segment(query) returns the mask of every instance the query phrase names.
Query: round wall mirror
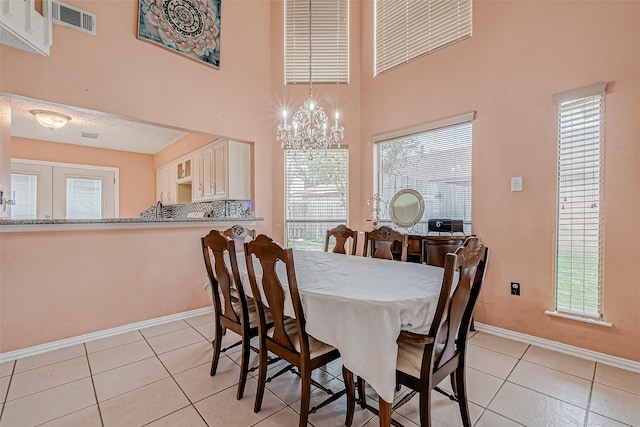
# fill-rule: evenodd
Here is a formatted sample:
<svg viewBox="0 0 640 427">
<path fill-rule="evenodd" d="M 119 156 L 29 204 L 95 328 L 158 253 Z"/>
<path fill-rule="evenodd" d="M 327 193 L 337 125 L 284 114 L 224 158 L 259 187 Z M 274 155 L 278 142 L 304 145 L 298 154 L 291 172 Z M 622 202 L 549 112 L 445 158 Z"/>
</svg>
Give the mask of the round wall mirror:
<svg viewBox="0 0 640 427">
<path fill-rule="evenodd" d="M 421 194 L 415 190 L 411 189 L 403 189 L 394 195 L 389 205 L 389 214 L 394 224 L 400 227 L 411 227 L 420 221 L 424 212 L 425 208 L 424 200 Z"/>
</svg>

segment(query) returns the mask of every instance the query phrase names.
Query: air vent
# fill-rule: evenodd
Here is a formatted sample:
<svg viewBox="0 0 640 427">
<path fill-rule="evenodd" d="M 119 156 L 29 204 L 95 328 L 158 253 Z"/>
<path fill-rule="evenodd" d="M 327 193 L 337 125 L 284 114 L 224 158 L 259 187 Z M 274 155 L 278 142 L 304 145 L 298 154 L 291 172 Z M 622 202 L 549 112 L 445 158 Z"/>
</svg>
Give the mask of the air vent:
<svg viewBox="0 0 640 427">
<path fill-rule="evenodd" d="M 96 36 L 96 15 L 82 10 L 76 7 L 68 5 L 57 0 L 53 0 L 51 10 L 51 18 L 54 23 L 76 29 Z"/>
<path fill-rule="evenodd" d="M 81 136 L 85 138 L 96 139 L 97 139 L 99 134 L 97 133 L 81 132 Z"/>
</svg>

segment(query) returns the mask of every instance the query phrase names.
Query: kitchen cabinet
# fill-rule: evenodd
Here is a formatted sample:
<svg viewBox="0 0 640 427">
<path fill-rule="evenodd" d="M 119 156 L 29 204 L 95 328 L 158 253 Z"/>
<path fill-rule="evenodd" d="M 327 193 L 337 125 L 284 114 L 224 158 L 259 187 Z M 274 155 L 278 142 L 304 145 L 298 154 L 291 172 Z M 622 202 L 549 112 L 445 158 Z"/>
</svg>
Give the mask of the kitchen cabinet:
<svg viewBox="0 0 640 427">
<path fill-rule="evenodd" d="M 199 149 L 184 157 L 162 167 L 157 170 L 158 198 L 165 204 L 200 202 L 216 200 L 251 200 L 252 170 L 252 152 L 250 144 L 220 139 Z"/>
<path fill-rule="evenodd" d="M 171 164 L 166 165 L 156 170 L 156 184 L 157 194 L 156 199 L 166 205 L 176 204 L 176 188 L 177 166 L 176 162 Z"/>
<path fill-rule="evenodd" d="M 192 194 L 192 201 L 205 201 L 212 200 L 213 192 L 213 145 L 209 145 L 194 153 L 192 157 L 192 163 L 194 167 L 193 171 Z"/>
<path fill-rule="evenodd" d="M 213 189 L 213 199 L 216 200 L 226 199 L 231 200 L 251 200 L 251 148 L 250 144 L 226 140 L 216 142 L 213 146 L 214 178 Z"/>
</svg>

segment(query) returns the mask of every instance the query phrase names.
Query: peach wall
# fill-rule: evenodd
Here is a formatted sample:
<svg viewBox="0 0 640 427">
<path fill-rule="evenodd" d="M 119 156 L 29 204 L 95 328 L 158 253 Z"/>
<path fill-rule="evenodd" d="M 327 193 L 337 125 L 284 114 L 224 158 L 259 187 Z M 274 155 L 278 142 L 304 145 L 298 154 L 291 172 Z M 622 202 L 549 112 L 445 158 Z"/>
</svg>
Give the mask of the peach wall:
<svg viewBox="0 0 640 427">
<path fill-rule="evenodd" d="M 593 2 L 475 1 L 473 38 L 374 78 L 372 74 L 372 2 L 362 2 L 362 141 L 378 133 L 431 121 L 475 110 L 478 114 L 473 126 L 473 229 L 492 249 L 485 285 L 477 309 L 477 320 L 487 324 L 626 358 L 640 362 L 640 289 L 635 278 L 640 274 L 640 257 L 636 242 L 640 239 L 639 177 L 640 77 L 640 2 L 597 1 Z M 555 93 L 601 82 L 609 82 L 605 104 L 604 247 L 604 285 L 603 306 L 604 320 L 614 323 L 612 329 L 546 316 L 543 311 L 554 308 L 554 247 L 557 111 L 551 99 Z M 362 153 L 363 194 L 371 193 L 372 151 L 371 146 Z M 510 193 L 510 176 L 523 176 L 524 192 Z M 510 281 L 522 282 L 522 295 L 516 298 L 508 294 Z"/>
<path fill-rule="evenodd" d="M 207 306 L 211 302 L 203 288 L 205 275 L 200 240 L 211 227 L 191 228 L 15 233 L 0 233 L 2 244 L 2 257 L 0 261 L 0 282 L 2 286 L 2 297 L 0 303 L 0 353 L 23 348 Z"/>
<path fill-rule="evenodd" d="M 155 204 L 155 170 L 152 155 L 59 143 L 13 137 L 11 147 L 12 158 L 102 166 L 119 168 L 119 195 L 120 217 L 137 217 L 141 211 Z"/>
<path fill-rule="evenodd" d="M 271 176 L 272 136 L 273 123 L 270 66 L 271 39 L 270 32 L 270 3 L 262 0 L 223 1 L 221 17 L 221 66 L 218 70 L 136 39 L 138 0 L 69 0 L 69 4 L 97 14 L 98 33 L 95 37 L 55 24 L 53 28 L 53 44 L 49 58 L 31 54 L 9 47 L 3 47 L 0 75 L 2 90 L 6 92 L 117 115 L 132 119 L 255 142 L 255 156 L 263 161 L 256 163 L 256 176 Z M 270 228 L 271 208 L 270 180 L 256 180 L 256 214 L 265 217 L 265 226 Z"/>
<path fill-rule="evenodd" d="M 215 140 L 218 137 L 211 135 L 202 135 L 189 133 L 157 153 L 153 156 L 154 162 L 154 168 L 158 168 L 166 164 L 200 148 Z"/>
</svg>

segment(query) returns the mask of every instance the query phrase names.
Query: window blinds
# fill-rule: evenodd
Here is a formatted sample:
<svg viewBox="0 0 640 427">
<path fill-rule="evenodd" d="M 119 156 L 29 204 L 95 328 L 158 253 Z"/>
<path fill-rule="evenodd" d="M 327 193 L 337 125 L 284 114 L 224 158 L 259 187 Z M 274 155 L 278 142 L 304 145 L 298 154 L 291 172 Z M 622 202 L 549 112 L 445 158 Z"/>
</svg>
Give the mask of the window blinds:
<svg viewBox="0 0 640 427">
<path fill-rule="evenodd" d="M 11 207 L 11 219 L 21 220 L 28 219 L 37 219 L 37 206 L 36 202 L 37 198 L 37 175 L 21 174 L 11 173 L 11 183 L 12 195 L 14 191 L 15 193 L 16 204 Z"/>
<path fill-rule="evenodd" d="M 349 0 L 312 0 L 312 81 L 316 83 L 348 83 L 349 65 Z M 285 0 L 285 84 L 309 83 L 309 0 Z"/>
<path fill-rule="evenodd" d="M 575 315 L 600 318 L 601 252 L 601 165 L 602 111 L 603 95 L 599 94 L 576 99 L 558 102 L 558 199 L 556 262 L 556 310 Z"/>
<path fill-rule="evenodd" d="M 84 178 L 67 178 L 66 182 L 67 186 L 66 209 L 66 218 L 71 219 L 97 219 L 102 218 L 102 180 L 98 179 Z"/>
<path fill-rule="evenodd" d="M 427 220 L 436 218 L 463 219 L 466 234 L 471 232 L 471 175 L 472 129 L 471 121 L 454 125 L 438 128 L 377 143 L 378 191 L 384 201 L 389 202 L 395 193 L 408 187 L 421 193 L 425 201 L 425 211 L 422 221 L 415 226 L 415 233 L 427 233 Z M 383 208 L 380 213 L 380 222 L 391 222 L 387 209 Z"/>
<path fill-rule="evenodd" d="M 375 0 L 375 75 L 452 44 L 470 37 L 472 33 L 472 0 Z"/>
<path fill-rule="evenodd" d="M 348 150 L 344 148 L 313 152 L 311 159 L 309 153 L 301 150 L 285 150 L 285 204 L 286 246 L 298 249 L 317 250 L 322 250 L 325 236 L 326 230 L 347 222 L 348 202 Z"/>
</svg>

